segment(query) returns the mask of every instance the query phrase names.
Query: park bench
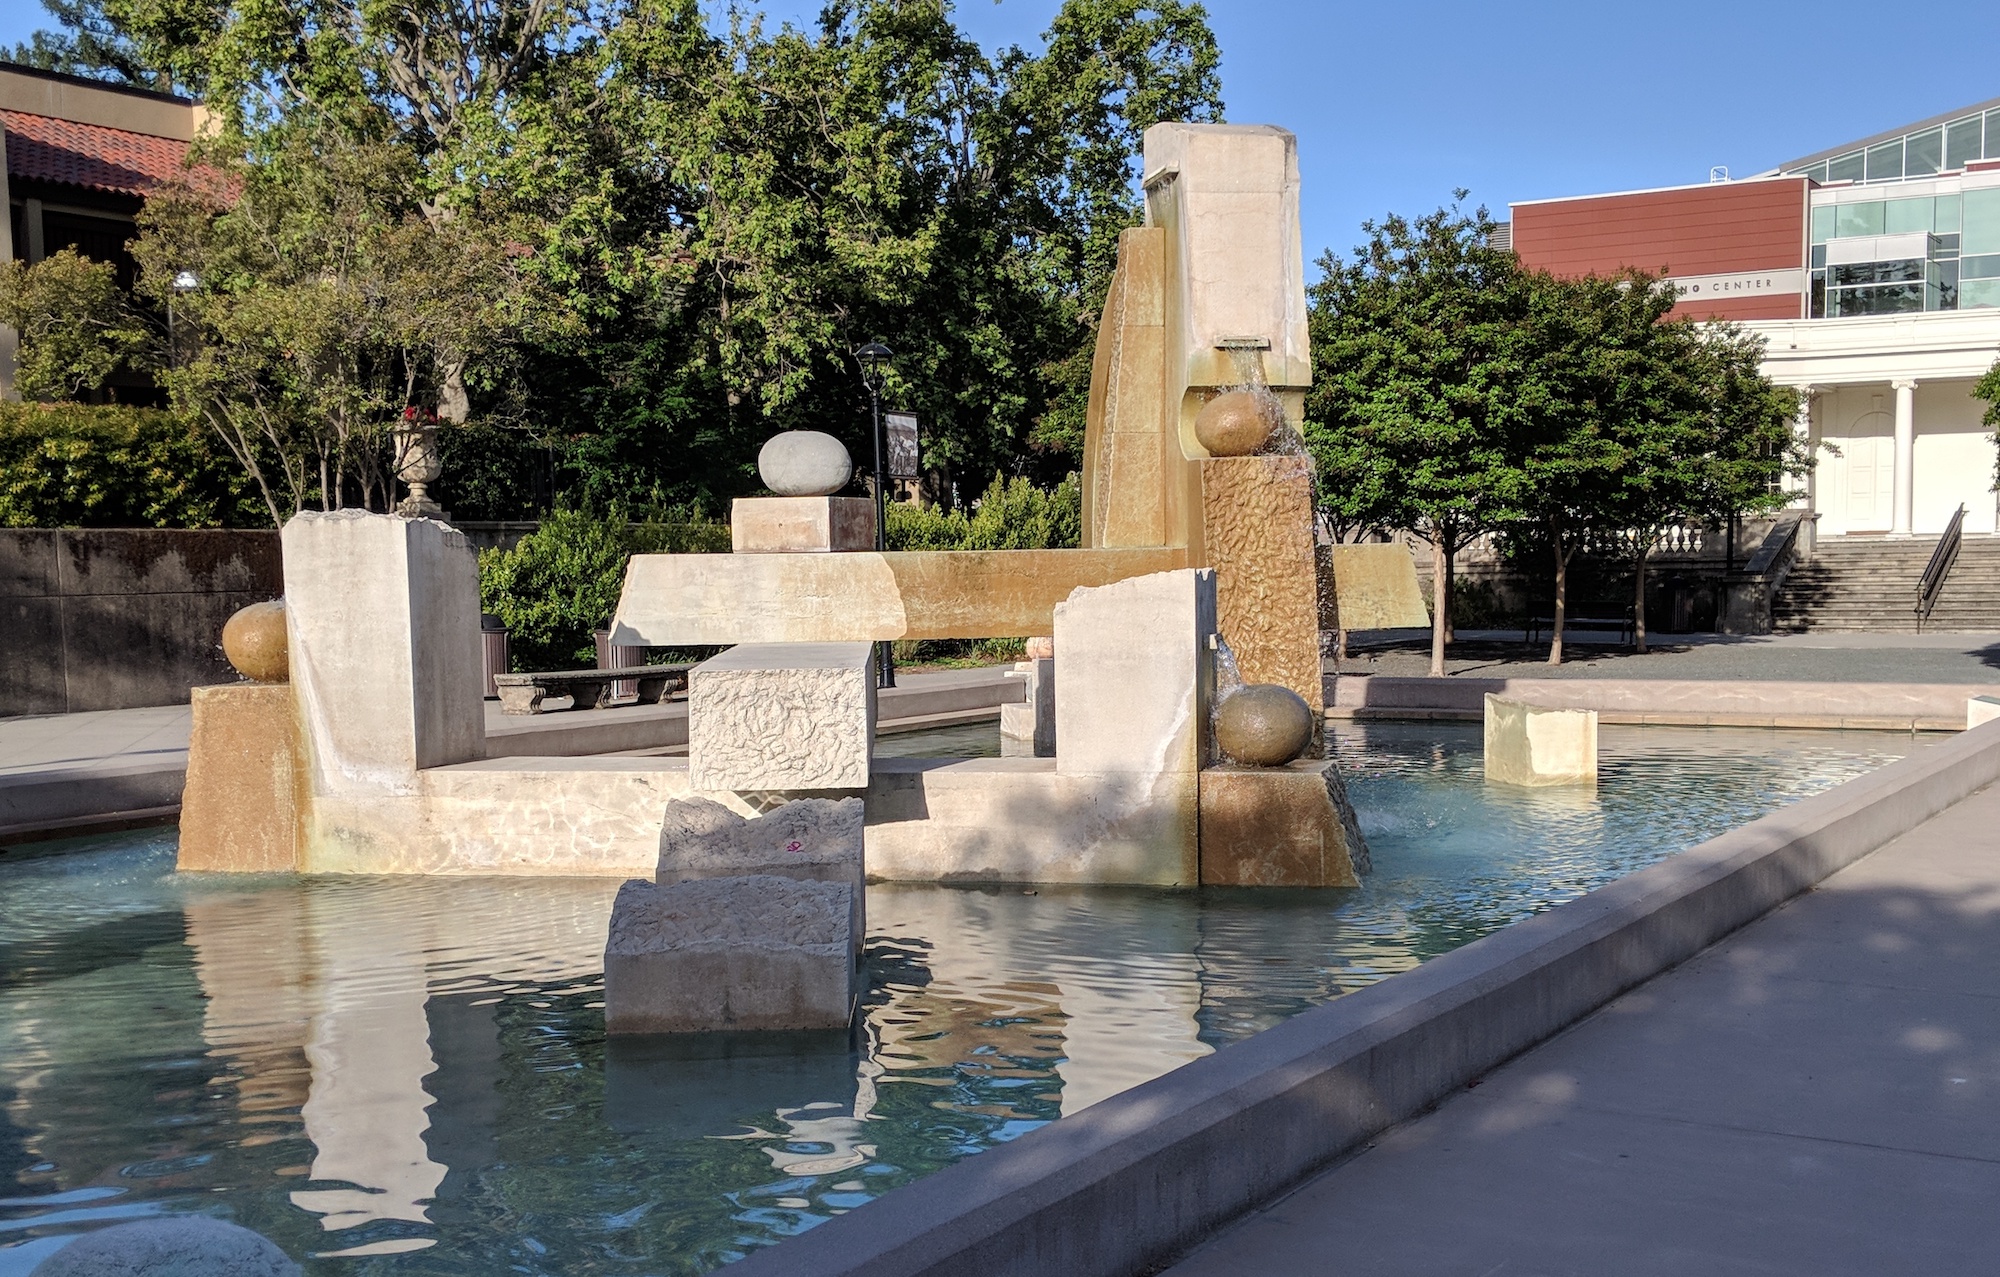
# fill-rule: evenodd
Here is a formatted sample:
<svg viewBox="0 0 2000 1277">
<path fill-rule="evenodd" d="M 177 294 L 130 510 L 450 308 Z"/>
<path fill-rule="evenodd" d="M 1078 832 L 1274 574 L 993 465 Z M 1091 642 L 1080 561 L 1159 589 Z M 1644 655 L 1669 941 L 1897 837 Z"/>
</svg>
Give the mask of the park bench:
<svg viewBox="0 0 2000 1277">
<path fill-rule="evenodd" d="M 1614 631 L 1620 634 L 1622 641 L 1628 644 L 1634 643 L 1636 633 L 1633 619 L 1629 611 L 1623 617 L 1602 617 L 1567 616 L 1563 619 L 1565 632 L 1580 630 Z M 1536 643 L 1543 633 L 1552 631 L 1555 623 L 1553 617 L 1531 617 L 1524 630 L 1524 642 Z"/>
<path fill-rule="evenodd" d="M 637 704 L 657 704 L 671 691 L 685 689 L 692 664 L 663 664 L 603 669 L 496 675 L 494 679 L 503 714 L 520 716 L 541 714 L 545 697 L 569 696 L 572 709 L 601 709 L 613 707 L 613 684 L 624 679 L 637 684 Z"/>
</svg>

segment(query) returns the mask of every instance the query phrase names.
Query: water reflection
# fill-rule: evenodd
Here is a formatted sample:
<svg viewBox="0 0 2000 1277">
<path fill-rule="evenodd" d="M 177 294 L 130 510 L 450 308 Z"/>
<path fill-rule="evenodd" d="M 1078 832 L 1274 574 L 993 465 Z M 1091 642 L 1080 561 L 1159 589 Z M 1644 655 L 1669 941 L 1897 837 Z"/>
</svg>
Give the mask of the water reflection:
<svg viewBox="0 0 2000 1277">
<path fill-rule="evenodd" d="M 216 1211 L 270 1236 L 314 1273 L 698 1273 L 1387 975 L 1910 748 L 1908 737 L 1606 730 L 1598 791 L 1487 791 L 1480 781 L 1477 730 L 1422 725 L 1347 731 L 1338 743 L 1379 870 L 1360 891 L 1161 892 L 1140 889 L 872 887 L 865 1015 L 853 1034 L 605 1042 L 601 1026 L 601 951 L 615 882 L 595 879 L 187 879 L 171 874 L 171 839 L 124 834 L 91 853 L 0 866 L 0 1178 L 0 1277 L 23 1274 L 73 1232 L 156 1211 Z"/>
</svg>

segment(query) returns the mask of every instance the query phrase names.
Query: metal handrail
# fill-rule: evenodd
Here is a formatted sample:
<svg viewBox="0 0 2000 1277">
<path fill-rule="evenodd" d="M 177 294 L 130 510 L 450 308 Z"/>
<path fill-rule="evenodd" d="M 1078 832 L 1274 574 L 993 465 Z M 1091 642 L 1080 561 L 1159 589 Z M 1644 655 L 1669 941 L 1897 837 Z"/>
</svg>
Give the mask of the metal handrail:
<svg viewBox="0 0 2000 1277">
<path fill-rule="evenodd" d="M 1966 512 L 1965 506 L 1961 504 L 1949 522 L 1920 579 L 1915 609 L 1919 633 L 1933 611 L 1949 573 L 1955 562 L 1962 540 L 1962 527 Z"/>
</svg>

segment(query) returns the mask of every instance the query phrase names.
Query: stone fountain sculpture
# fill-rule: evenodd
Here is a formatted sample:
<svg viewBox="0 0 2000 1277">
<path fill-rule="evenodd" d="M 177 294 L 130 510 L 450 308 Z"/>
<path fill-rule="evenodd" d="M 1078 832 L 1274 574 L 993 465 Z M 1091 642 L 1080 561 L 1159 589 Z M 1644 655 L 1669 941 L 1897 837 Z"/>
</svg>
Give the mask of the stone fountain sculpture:
<svg viewBox="0 0 2000 1277">
<path fill-rule="evenodd" d="M 734 554 L 634 556 L 611 635 L 614 644 L 735 646 L 690 674 L 690 757 L 486 758 L 476 575 L 471 547 L 443 522 L 344 511 L 300 514 L 284 528 L 289 683 L 260 695 L 229 687 L 197 700 L 189 811 L 218 826 L 183 839 L 184 867 L 253 867 L 199 851 L 222 845 L 266 848 L 258 867 L 318 873 L 654 874 L 668 804 L 701 797 L 749 819 L 796 797 L 859 798 L 866 808 L 868 877 L 915 881 L 1351 885 L 1367 861 L 1332 764 L 1318 755 L 1322 700 L 1309 463 L 1294 438 L 1309 376 L 1294 139 L 1270 127 L 1160 124 L 1146 133 L 1147 226 L 1125 232 L 1095 354 L 1084 470 L 1082 549 L 945 553 L 876 553 L 865 501 L 834 497 L 846 463 L 816 441 L 781 435 L 778 453 L 825 458 L 824 473 L 798 478 L 776 458 L 766 479 L 777 495 L 737 503 Z M 1055 756 L 954 760 L 875 758 L 867 645 L 892 639 L 1053 636 Z M 1287 748 L 1225 762 L 1210 717 L 1222 634 L 1249 682 L 1286 690 L 1284 707 L 1245 687 L 1241 710 L 1308 724 L 1299 754 Z M 295 759 L 287 781 L 265 783 L 257 803 L 207 802 L 197 792 L 249 766 L 203 736 L 226 703 L 265 732 L 266 755 Z"/>
</svg>

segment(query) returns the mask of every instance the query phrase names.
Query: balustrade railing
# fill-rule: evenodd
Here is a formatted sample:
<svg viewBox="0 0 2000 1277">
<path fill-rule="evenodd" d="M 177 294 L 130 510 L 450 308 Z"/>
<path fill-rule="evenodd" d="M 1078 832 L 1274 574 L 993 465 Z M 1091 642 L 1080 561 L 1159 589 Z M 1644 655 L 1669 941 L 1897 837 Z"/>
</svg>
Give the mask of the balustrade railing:
<svg viewBox="0 0 2000 1277">
<path fill-rule="evenodd" d="M 1915 608 L 1917 627 L 1919 633 L 1931 615 L 1958 554 L 1962 539 L 1962 527 L 1966 512 L 1965 506 L 1961 504 L 1949 522 L 1930 559 L 1918 584 Z"/>
</svg>

